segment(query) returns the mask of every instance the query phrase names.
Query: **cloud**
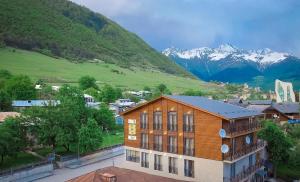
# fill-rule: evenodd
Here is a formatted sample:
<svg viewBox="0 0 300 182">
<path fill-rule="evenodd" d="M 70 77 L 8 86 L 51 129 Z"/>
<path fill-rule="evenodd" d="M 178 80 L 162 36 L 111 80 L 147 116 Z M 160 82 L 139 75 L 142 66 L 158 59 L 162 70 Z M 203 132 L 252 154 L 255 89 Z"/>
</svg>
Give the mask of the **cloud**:
<svg viewBox="0 0 300 182">
<path fill-rule="evenodd" d="M 288 51 L 300 56 L 300 0 L 283 0 L 220 0 L 216 1 L 208 0 L 111 0 L 71 0 L 77 3 L 84 5 L 93 10 L 111 18 L 130 31 L 136 33 L 156 49 L 161 50 L 170 46 L 175 46 L 181 48 L 191 48 L 203 46 L 215 47 L 223 43 L 230 43 L 238 47 L 249 49 L 254 49 L 268 47 L 280 51 Z"/>
</svg>

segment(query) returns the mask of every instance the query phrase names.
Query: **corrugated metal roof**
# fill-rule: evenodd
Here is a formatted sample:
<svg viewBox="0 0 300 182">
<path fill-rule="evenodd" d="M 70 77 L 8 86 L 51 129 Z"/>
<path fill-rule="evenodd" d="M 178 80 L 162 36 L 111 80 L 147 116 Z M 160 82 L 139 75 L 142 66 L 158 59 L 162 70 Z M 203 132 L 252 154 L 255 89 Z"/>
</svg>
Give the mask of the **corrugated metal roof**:
<svg viewBox="0 0 300 182">
<path fill-rule="evenodd" d="M 272 104 L 272 100 L 250 100 L 247 102 L 251 105 L 271 105 Z"/>
<path fill-rule="evenodd" d="M 214 113 L 228 119 L 240 118 L 245 117 L 253 116 L 262 114 L 262 113 L 255 110 L 251 110 L 238 106 L 222 102 L 223 101 L 218 101 L 209 99 L 204 97 L 194 96 L 176 96 L 166 95 L 166 97 L 194 106 L 212 113 Z"/>
<path fill-rule="evenodd" d="M 282 113 L 288 114 L 291 113 L 299 113 L 300 107 L 299 103 L 274 103 L 273 102 L 272 107 Z"/>
<path fill-rule="evenodd" d="M 55 105 L 60 104 L 60 101 L 52 100 L 15 100 L 12 102 L 12 106 L 15 107 L 29 107 L 38 106 L 42 107 L 43 106 L 47 106 L 51 104 Z"/>
</svg>

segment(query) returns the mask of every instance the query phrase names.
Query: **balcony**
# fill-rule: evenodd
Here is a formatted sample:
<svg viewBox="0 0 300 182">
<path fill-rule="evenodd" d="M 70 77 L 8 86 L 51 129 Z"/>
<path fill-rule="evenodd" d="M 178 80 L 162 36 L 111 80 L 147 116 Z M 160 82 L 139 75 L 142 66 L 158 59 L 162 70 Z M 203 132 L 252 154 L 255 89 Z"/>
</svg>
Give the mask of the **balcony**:
<svg viewBox="0 0 300 182">
<path fill-rule="evenodd" d="M 154 170 L 157 170 L 162 171 L 162 165 L 157 163 L 154 163 Z"/>
<path fill-rule="evenodd" d="M 223 159 L 223 160 L 228 161 L 234 161 L 246 155 L 259 150 L 264 148 L 266 145 L 267 144 L 263 141 L 258 141 L 257 143 L 249 145 L 244 147 L 240 150 L 236 151 L 229 151 L 228 153 L 224 154 Z"/>
<path fill-rule="evenodd" d="M 184 151 L 184 155 L 190 156 L 194 156 L 194 150 L 195 152 L 194 148 L 185 148 L 184 146 L 184 150 L 182 151 Z"/>
<path fill-rule="evenodd" d="M 183 131 L 186 132 L 194 132 L 194 125 L 188 125 L 184 124 L 183 127 Z"/>
<path fill-rule="evenodd" d="M 168 145 L 167 148 L 169 153 L 177 153 L 177 146 L 175 145 Z"/>
<path fill-rule="evenodd" d="M 141 163 L 141 167 L 149 168 L 149 162 L 143 161 Z"/>
<path fill-rule="evenodd" d="M 140 146 L 142 149 L 149 149 L 149 144 L 146 142 L 142 142 Z"/>
<path fill-rule="evenodd" d="M 226 136 L 229 137 L 233 137 L 247 133 L 249 133 L 257 130 L 261 128 L 262 127 L 261 122 L 257 121 L 253 121 L 250 123 L 243 124 L 231 123 L 224 126 L 224 130 L 226 131 Z"/>
<path fill-rule="evenodd" d="M 160 151 L 162 151 L 162 144 L 155 144 L 154 142 L 153 146 L 153 150 Z"/>
<path fill-rule="evenodd" d="M 162 130 L 162 123 L 154 123 L 153 126 L 153 130 Z"/>
<path fill-rule="evenodd" d="M 137 156 L 127 156 L 126 159 L 127 161 L 138 162 L 139 162 L 140 158 Z"/>
<path fill-rule="evenodd" d="M 260 161 L 254 165 L 250 166 L 241 172 L 234 176 L 229 178 L 224 178 L 223 182 L 238 182 L 242 181 L 248 177 L 249 177 L 253 174 L 259 169 L 263 166 L 264 162 L 262 159 L 261 161 Z"/>
<path fill-rule="evenodd" d="M 178 168 L 174 166 L 169 166 L 169 173 L 176 174 L 178 174 Z"/>
</svg>

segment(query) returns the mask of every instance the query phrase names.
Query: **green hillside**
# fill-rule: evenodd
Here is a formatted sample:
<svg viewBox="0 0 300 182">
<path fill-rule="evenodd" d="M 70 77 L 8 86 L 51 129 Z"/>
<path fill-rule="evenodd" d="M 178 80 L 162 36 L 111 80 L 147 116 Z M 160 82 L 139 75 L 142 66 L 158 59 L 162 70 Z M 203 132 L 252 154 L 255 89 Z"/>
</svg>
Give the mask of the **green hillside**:
<svg viewBox="0 0 300 182">
<path fill-rule="evenodd" d="M 73 63 L 64 59 L 56 59 L 39 53 L 10 48 L 2 48 L 0 51 L 0 69 L 6 69 L 10 71 L 14 74 L 24 74 L 28 75 L 35 80 L 42 78 L 52 85 L 58 85 L 65 83 L 77 84 L 78 79 L 82 76 L 87 75 L 94 76 L 100 86 L 105 83 L 125 89 L 141 89 L 145 86 L 154 87 L 161 83 L 165 83 L 173 92 L 178 93 L 190 89 L 208 91 L 214 91 L 218 89 L 214 84 L 206 83 L 196 79 L 186 78 L 152 70 L 144 70 L 140 68 L 126 69 L 113 64 L 103 63 L 91 63 L 87 62 L 81 63 Z"/>
<path fill-rule="evenodd" d="M 127 31 L 115 23 L 100 14 L 95 13 L 84 7 L 75 4 L 66 0 L 1 0 L 0 7 L 0 44 L 23 49 L 36 51 L 54 57 L 59 57 L 78 62 L 90 60 L 100 60 L 109 63 L 113 63 L 128 68 L 132 66 L 137 67 L 158 70 L 177 75 L 192 76 L 167 58 L 150 47 L 144 41 L 134 34 Z"/>
</svg>

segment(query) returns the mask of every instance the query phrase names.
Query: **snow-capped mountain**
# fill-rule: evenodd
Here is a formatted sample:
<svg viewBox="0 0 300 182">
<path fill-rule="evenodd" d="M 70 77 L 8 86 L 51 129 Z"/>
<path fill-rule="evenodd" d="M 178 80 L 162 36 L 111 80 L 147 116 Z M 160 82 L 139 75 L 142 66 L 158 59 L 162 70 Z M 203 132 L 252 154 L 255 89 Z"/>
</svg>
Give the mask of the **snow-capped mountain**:
<svg viewBox="0 0 300 182">
<path fill-rule="evenodd" d="M 180 65 L 200 78 L 207 81 L 212 80 L 224 81 L 242 83 L 246 82 L 265 87 L 267 87 L 264 81 L 271 82 L 277 78 L 290 81 L 295 79 L 298 85 L 298 79 L 300 88 L 300 59 L 284 52 L 277 52 L 267 48 L 258 50 L 244 50 L 228 44 L 224 44 L 216 48 L 202 47 L 189 50 L 183 50 L 173 47 L 165 49 L 162 53 L 170 58 Z M 257 80 L 260 80 L 261 84 L 256 84 Z"/>
<path fill-rule="evenodd" d="M 168 48 L 163 51 L 163 54 L 167 56 L 173 56 L 184 59 L 209 59 L 212 61 L 218 61 L 226 58 L 230 56 L 231 56 L 232 60 L 235 61 L 246 60 L 256 62 L 262 64 L 270 64 L 279 62 L 285 59 L 290 56 L 288 53 L 280 52 L 276 52 L 271 50 L 267 48 L 258 50 L 247 50 L 239 49 L 233 46 L 228 44 L 223 44 L 225 45 L 221 45 L 217 48 L 211 48 L 205 47 L 197 48 L 189 50 L 181 50 L 177 48 L 171 47 L 173 48 Z"/>
</svg>

